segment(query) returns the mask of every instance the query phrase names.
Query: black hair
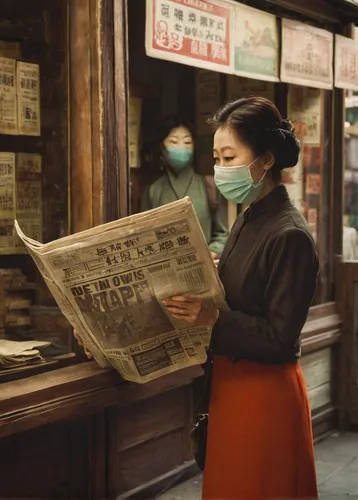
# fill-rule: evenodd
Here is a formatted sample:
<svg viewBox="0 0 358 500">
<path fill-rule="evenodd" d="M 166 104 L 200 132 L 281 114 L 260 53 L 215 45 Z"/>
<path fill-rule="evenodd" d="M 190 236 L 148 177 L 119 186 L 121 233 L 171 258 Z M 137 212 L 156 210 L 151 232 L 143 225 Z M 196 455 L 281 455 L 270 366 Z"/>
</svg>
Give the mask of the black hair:
<svg viewBox="0 0 358 500">
<path fill-rule="evenodd" d="M 257 157 L 270 151 L 276 160 L 271 170 L 274 180 L 279 180 L 281 177 L 281 170 L 291 167 L 293 167 L 297 164 L 301 148 L 299 140 L 295 136 L 293 127 L 288 120 L 284 120 L 275 105 L 267 99 L 262 97 L 246 97 L 228 103 L 221 107 L 209 121 L 215 130 L 221 127 L 228 127 L 234 131 L 253 151 L 255 156 Z"/>
<path fill-rule="evenodd" d="M 193 139 L 194 137 L 194 128 L 191 122 L 187 118 L 172 114 L 166 117 L 163 121 L 162 125 L 160 129 L 160 141 L 163 142 L 168 136 L 173 129 L 180 127 L 184 127 L 188 129 Z"/>
</svg>

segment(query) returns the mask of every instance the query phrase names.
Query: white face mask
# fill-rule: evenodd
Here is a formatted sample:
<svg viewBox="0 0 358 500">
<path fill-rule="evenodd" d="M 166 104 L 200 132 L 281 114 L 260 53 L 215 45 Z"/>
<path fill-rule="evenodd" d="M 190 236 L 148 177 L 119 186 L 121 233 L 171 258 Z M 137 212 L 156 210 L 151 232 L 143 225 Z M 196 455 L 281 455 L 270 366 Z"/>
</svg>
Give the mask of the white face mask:
<svg viewBox="0 0 358 500">
<path fill-rule="evenodd" d="M 249 204 L 255 201 L 261 189 L 267 171 L 265 171 L 259 182 L 255 183 L 251 175 L 250 167 L 259 159 L 257 158 L 249 165 L 229 167 L 214 166 L 215 173 L 214 178 L 216 186 L 224 197 L 231 202 L 238 204 Z"/>
</svg>

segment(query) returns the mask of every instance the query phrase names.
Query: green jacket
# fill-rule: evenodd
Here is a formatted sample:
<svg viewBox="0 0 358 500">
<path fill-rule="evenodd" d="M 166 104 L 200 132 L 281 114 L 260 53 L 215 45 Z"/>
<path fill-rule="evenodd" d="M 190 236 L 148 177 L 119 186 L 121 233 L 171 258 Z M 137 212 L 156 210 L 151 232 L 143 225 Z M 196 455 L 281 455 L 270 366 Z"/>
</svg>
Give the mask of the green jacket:
<svg viewBox="0 0 358 500">
<path fill-rule="evenodd" d="M 195 172 L 191 165 L 176 175 L 169 169 L 156 181 L 148 187 L 143 196 L 141 202 L 141 212 L 168 204 L 186 196 L 190 197 L 195 209 L 210 251 L 221 255 L 228 236 L 227 213 L 227 206 L 225 201 L 222 196 L 218 193 L 218 207 L 214 214 L 210 208 L 206 185 L 204 177 Z"/>
</svg>

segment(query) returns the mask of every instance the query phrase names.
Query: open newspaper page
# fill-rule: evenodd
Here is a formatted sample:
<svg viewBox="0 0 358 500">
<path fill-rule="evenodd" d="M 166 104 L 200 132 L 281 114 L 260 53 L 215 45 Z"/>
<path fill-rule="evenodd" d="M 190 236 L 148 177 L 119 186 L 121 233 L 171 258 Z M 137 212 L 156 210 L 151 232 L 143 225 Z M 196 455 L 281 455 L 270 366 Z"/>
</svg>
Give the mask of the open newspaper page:
<svg viewBox="0 0 358 500">
<path fill-rule="evenodd" d="M 162 207 L 113 222 L 43 245 L 25 236 L 16 221 L 16 230 L 28 249 L 62 311 L 82 337 L 85 345 L 102 367 L 109 362 L 126 380 L 143 383 L 177 370 L 205 362 L 211 331 L 205 327 L 190 327 L 186 322 L 172 318 L 162 304 L 162 300 L 180 294 L 198 295 L 222 308 L 226 308 L 224 293 L 198 220 L 189 197 Z"/>
</svg>

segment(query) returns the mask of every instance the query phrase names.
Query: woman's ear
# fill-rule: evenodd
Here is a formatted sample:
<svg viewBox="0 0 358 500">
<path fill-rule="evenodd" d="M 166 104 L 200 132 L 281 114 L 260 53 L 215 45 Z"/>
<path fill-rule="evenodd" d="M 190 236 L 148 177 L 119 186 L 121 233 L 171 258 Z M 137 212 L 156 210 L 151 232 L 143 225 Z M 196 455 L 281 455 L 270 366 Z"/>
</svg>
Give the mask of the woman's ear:
<svg viewBox="0 0 358 500">
<path fill-rule="evenodd" d="M 269 170 L 272 168 L 275 162 L 275 158 L 271 152 L 267 152 L 265 155 L 264 160 L 264 170 L 268 171 Z"/>
</svg>

